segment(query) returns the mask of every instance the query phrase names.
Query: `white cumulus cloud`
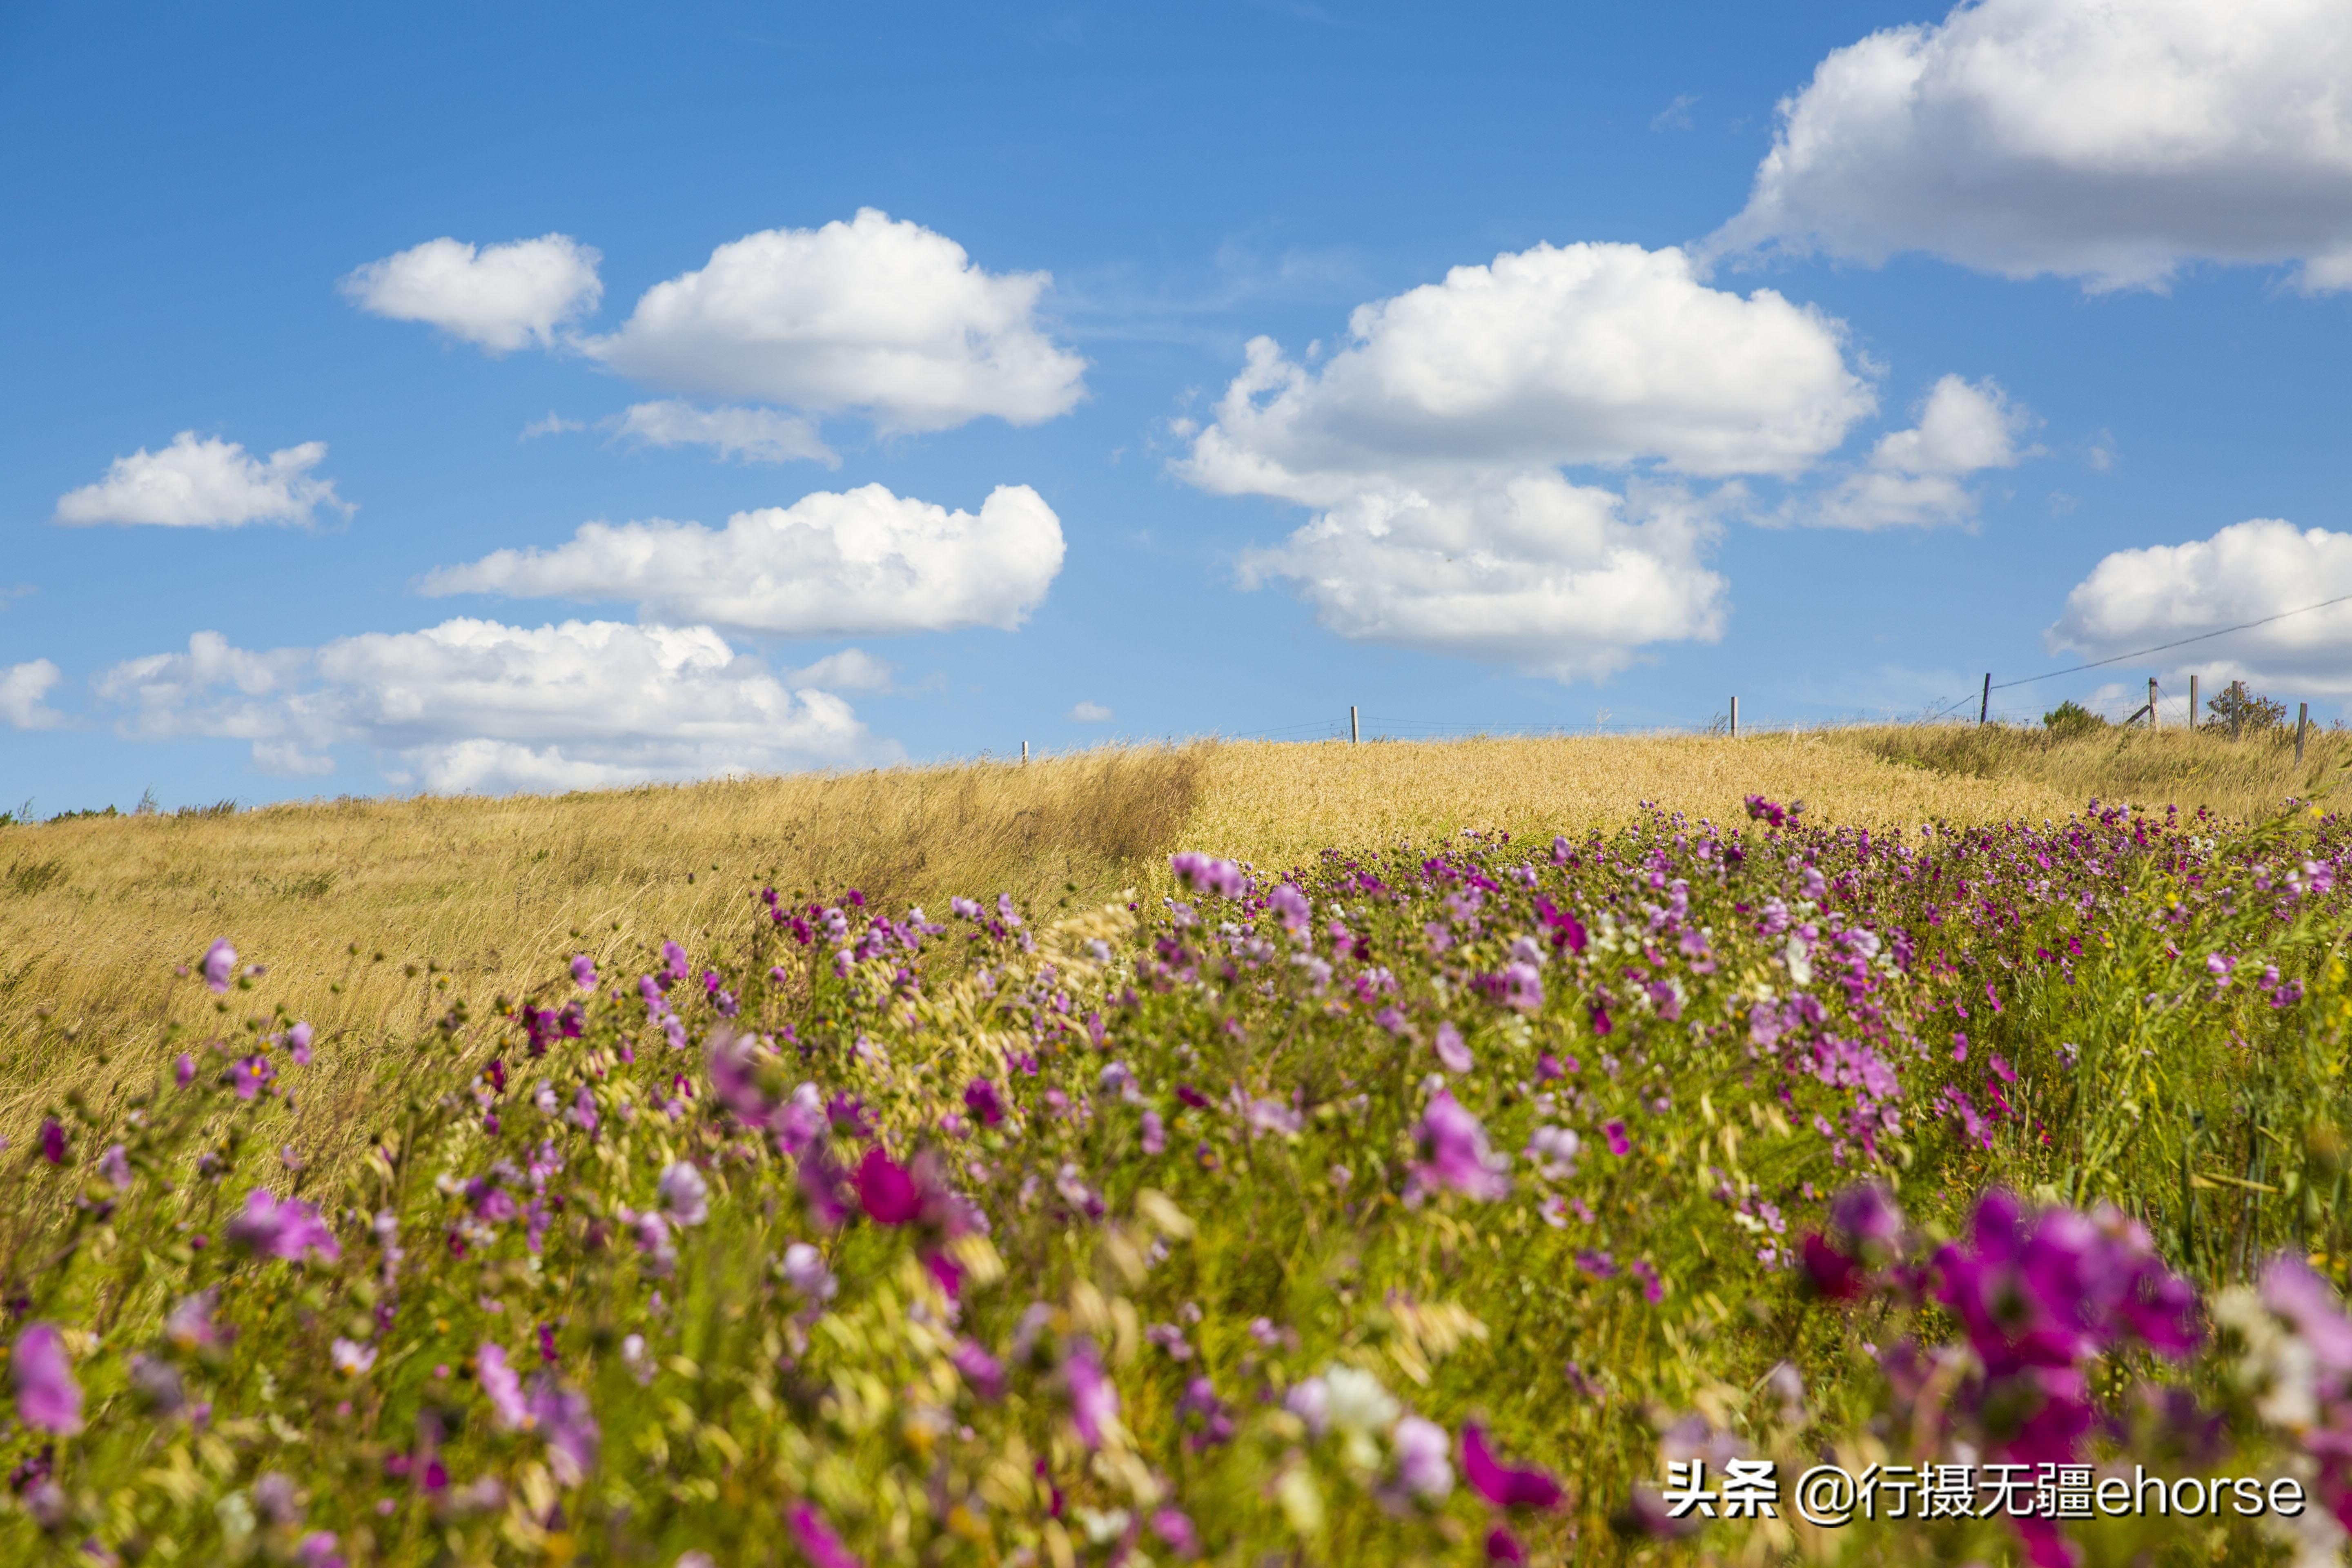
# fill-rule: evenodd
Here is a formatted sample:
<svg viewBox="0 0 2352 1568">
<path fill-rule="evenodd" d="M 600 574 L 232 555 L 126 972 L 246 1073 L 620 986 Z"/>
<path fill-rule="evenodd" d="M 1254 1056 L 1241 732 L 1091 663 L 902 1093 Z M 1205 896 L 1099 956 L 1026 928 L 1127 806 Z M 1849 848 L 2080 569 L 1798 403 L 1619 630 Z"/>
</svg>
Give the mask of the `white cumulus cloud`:
<svg viewBox="0 0 2352 1568">
<path fill-rule="evenodd" d="M 224 737 L 249 742 L 257 767 L 299 776 L 332 772 L 331 746 L 354 743 L 371 749 L 393 781 L 442 793 L 568 789 L 898 760 L 898 748 L 871 736 L 841 698 L 813 687 L 795 690 L 708 626 L 667 628 L 577 621 L 530 628 L 458 618 L 418 632 L 355 635 L 313 648 L 241 650 L 215 632 L 197 633 L 185 652 L 152 656 L 113 666 L 94 683 L 100 695 L 128 709 L 121 729 L 133 738 Z"/>
<path fill-rule="evenodd" d="M 1715 531 L 1703 510 L 1675 490 L 1641 489 L 1631 500 L 1605 489 L 1574 485 L 1555 470 L 1525 470 L 1439 488 L 1374 484 L 1324 511 L 1275 549 L 1248 552 L 1241 560 L 1244 584 L 1276 577 L 1289 580 L 1327 626 L 1342 637 L 1502 662 L 1561 681 L 1598 679 L 1629 664 L 1642 645 L 1672 640 L 1717 640 L 1723 630 L 1725 580 L 1705 564 Z"/>
<path fill-rule="evenodd" d="M 844 493 L 817 492 L 789 506 L 736 513 L 722 529 L 663 520 L 583 525 L 568 543 L 547 550 L 502 550 L 472 563 L 438 569 L 420 584 L 425 594 L 480 593 L 592 601 L 635 601 L 644 619 L 797 637 L 870 635 L 985 626 L 1013 630 L 1042 601 L 1064 558 L 1058 517 L 1034 490 L 1025 486 L 997 487 L 975 515 L 905 497 L 873 483 Z"/>
<path fill-rule="evenodd" d="M 56 521 L 68 524 L 142 524 L 190 527 L 230 527 L 257 522 L 309 523 L 320 505 L 352 510 L 336 496 L 333 481 L 311 474 L 327 452 L 326 443 L 314 441 L 273 452 L 265 460 L 248 455 L 240 444 L 183 431 L 163 449 L 152 453 L 142 447 L 133 456 L 114 458 L 101 481 L 70 491 L 58 500 Z"/>
<path fill-rule="evenodd" d="M 1623 464 L 1647 458 L 1692 475 L 1795 472 L 1834 447 L 1875 400 L 1844 361 L 1843 326 L 1767 289 L 1745 297 L 1700 283 L 1684 252 L 1612 244 L 1580 244 L 1499 256 L 1492 265 L 1454 268 L 1443 281 L 1355 310 L 1348 345 L 1317 371 L 1290 361 L 1269 338 L 1258 338 L 1181 472 L 1211 490 L 1274 494 L 1318 506 L 1338 500 L 1366 470 L 1490 468 L 1494 465 Z"/>
<path fill-rule="evenodd" d="M 340 280 L 340 289 L 363 310 L 390 319 L 428 323 L 496 355 L 528 346 L 555 347 L 568 325 L 595 310 L 602 298 L 598 251 L 559 233 L 480 247 L 444 237 L 362 266 Z"/>
<path fill-rule="evenodd" d="M 46 706 L 43 700 L 60 679 L 61 671 L 52 661 L 43 658 L 0 668 L 0 721 L 20 731 L 56 728 L 65 723 L 64 715 Z"/>
<path fill-rule="evenodd" d="M 1890 27 L 1829 55 L 1802 92 L 1782 103 L 1776 143 L 1759 169 L 1748 205 L 1713 239 L 1719 249 L 1820 250 L 1875 262 L 1899 251 L 1927 251 L 2004 277 L 2061 274 L 2101 289 L 2161 285 L 2187 260 L 2297 264 L 2305 289 L 2352 289 L 2352 8 L 2334 0 L 1983 0 L 1956 6 L 1940 25 Z"/>
<path fill-rule="evenodd" d="M 1037 303 L 1051 279 L 1044 273 L 990 274 L 972 263 L 961 246 L 942 235 L 869 208 L 820 228 L 765 230 L 718 247 L 704 267 L 648 289 L 618 331 L 584 342 L 585 350 L 631 379 L 693 395 L 745 399 L 823 414 L 860 412 L 889 430 L 938 431 L 990 415 L 1023 426 L 1067 413 L 1082 395 L 1083 359 L 1055 343 L 1037 322 Z"/>
<path fill-rule="evenodd" d="M 1261 337 L 1176 472 L 1208 490 L 1275 496 L 1318 510 L 1282 546 L 1244 556 L 1244 582 L 1286 578 L 1339 636 L 1497 660 L 1561 679 L 1597 679 L 1624 666 L 1645 643 L 1720 636 L 1726 584 L 1706 564 L 1717 507 L 1654 479 L 1633 479 L 1624 493 L 1567 480 L 1564 466 L 1650 467 L 1685 477 L 1796 476 L 1836 447 L 1875 404 L 1870 386 L 1847 363 L 1843 324 L 1765 289 L 1744 295 L 1706 286 L 1681 250 L 1580 243 L 1510 254 L 1353 312 L 1347 344 L 1318 369 L 1297 363 Z"/>
<path fill-rule="evenodd" d="M 2051 646 L 2100 658 L 2188 638 L 2352 595 L 2352 534 L 2256 519 L 2224 527 L 2209 539 L 2116 552 L 2104 558 L 2069 595 L 2062 616 L 2047 635 Z M 2352 603 L 2302 613 L 2151 657 L 2151 668 L 2199 673 L 2210 683 L 2237 679 L 2312 694 L 2352 695 Z"/>
<path fill-rule="evenodd" d="M 1974 384 L 1947 374 L 1932 388 L 1916 427 L 1889 433 L 1878 441 L 1866 465 L 1831 489 L 1801 519 L 1813 525 L 1864 530 L 1901 526 L 1928 527 L 1967 522 L 1976 516 L 1979 498 L 1965 481 L 1986 469 L 2012 468 L 2030 453 L 2017 443 L 2034 420 L 2030 411 L 2011 402 L 1991 379 Z"/>
<path fill-rule="evenodd" d="M 693 445 L 710 447 L 721 457 L 761 464 L 806 459 L 838 468 L 839 458 L 822 440 L 815 426 L 805 418 L 772 409 L 735 406 L 703 409 L 681 401 L 665 400 L 633 405 L 615 419 L 614 427 L 621 437 L 643 445 L 665 447 Z"/>
<path fill-rule="evenodd" d="M 1067 716 L 1072 721 L 1081 722 L 1107 722 L 1113 718 L 1113 710 L 1107 706 L 1089 700 L 1081 700 L 1073 706 Z"/>
</svg>

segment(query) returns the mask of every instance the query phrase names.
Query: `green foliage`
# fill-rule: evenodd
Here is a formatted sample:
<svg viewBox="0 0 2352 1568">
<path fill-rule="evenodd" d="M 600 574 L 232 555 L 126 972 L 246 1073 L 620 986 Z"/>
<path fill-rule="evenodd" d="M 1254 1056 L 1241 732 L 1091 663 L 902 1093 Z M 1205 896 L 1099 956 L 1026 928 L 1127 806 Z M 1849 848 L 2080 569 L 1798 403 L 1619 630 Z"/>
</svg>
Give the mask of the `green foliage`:
<svg viewBox="0 0 2352 1568">
<path fill-rule="evenodd" d="M 2093 733 L 2109 727 L 2107 719 L 2070 700 L 2061 702 L 2057 708 L 2044 714 L 2042 721 L 2044 728 L 2055 735 L 2069 737 Z"/>
</svg>

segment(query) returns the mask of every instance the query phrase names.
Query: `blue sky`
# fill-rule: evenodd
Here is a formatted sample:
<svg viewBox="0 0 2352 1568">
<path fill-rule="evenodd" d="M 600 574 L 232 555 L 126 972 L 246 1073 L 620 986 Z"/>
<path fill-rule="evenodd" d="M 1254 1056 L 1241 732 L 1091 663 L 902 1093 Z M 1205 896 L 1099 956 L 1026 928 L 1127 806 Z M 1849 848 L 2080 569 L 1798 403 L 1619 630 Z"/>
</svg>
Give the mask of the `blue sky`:
<svg viewBox="0 0 2352 1568">
<path fill-rule="evenodd" d="M 2090 37 L 2084 0 L 1998 0 L 1969 11 L 1878 5 L 1411 7 L 1406 5 L 1082 6 L 13 7 L 0 13 L 0 795 L 40 809 L 429 788 L 544 788 L 1210 732 L 1318 734 L 1360 704 L 1371 729 L 1704 726 L 1735 690 L 1751 725 L 1916 713 L 2007 680 L 2351 593 L 2352 23 L 2285 4 L 2150 5 L 2129 37 Z M 2340 610 L 2003 695 L 2012 713 L 2237 675 L 2331 717 L 2352 694 L 2352 617 Z M 719 427 L 765 434 L 774 461 L 680 437 Z"/>
</svg>

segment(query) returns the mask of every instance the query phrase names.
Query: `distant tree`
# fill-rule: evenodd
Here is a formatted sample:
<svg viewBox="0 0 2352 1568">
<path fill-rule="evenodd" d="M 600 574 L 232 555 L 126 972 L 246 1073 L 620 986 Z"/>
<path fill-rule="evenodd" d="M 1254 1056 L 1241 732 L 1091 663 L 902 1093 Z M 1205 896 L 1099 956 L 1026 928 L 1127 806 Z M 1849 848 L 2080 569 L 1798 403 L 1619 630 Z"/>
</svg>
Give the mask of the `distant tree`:
<svg viewBox="0 0 2352 1568">
<path fill-rule="evenodd" d="M 2042 717 L 2044 727 L 2054 735 L 2067 737 L 2087 734 L 2108 727 L 2108 720 L 2069 699 Z"/>
<path fill-rule="evenodd" d="M 2227 728 L 2233 739 L 2259 735 L 2284 728 L 2286 714 L 2284 704 L 2255 693 L 2242 680 L 2234 680 L 2207 704 L 2212 721 Z"/>
</svg>

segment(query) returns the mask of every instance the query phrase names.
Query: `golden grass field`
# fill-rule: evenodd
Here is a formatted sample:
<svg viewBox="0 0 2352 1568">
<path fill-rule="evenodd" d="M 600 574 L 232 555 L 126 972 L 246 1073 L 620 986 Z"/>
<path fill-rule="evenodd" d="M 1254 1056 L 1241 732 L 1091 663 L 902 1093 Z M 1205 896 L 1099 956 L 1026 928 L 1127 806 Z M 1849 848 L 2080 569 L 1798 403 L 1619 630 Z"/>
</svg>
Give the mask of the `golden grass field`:
<svg viewBox="0 0 2352 1568">
<path fill-rule="evenodd" d="M 1738 816 L 1744 794 L 1803 799 L 1816 817 L 1871 826 L 2063 816 L 2094 797 L 2259 818 L 2291 796 L 2320 795 L 2352 756 L 2352 736 L 2316 733 L 2299 770 L 2289 741 L 2116 731 L 2070 741 L 2008 729 L 1865 727 L 1746 738 L 1612 737 L 1108 748 L 1019 764 L 988 762 L 845 774 L 751 779 L 555 797 L 433 798 L 280 805 L 227 816 L 91 818 L 0 828 L 0 1131 L 16 1141 L 67 1092 L 117 1093 L 122 1073 L 152 1073 L 153 1043 L 167 1022 L 233 1036 L 247 1021 L 172 972 L 219 935 L 272 970 L 324 1042 L 305 1093 L 328 1101 L 331 1131 L 309 1120 L 305 1138 L 339 1145 L 397 1076 L 385 1047 L 415 1040 L 461 994 L 480 1012 L 499 994 L 562 994 L 564 960 L 576 950 L 621 960 L 668 936 L 698 952 L 748 928 L 762 878 L 785 892 L 856 887 L 895 907 L 1008 891 L 1027 906 L 1097 899 L 1123 886 L 1164 880 L 1164 855 L 1193 847 L 1279 869 L 1328 847 L 1375 847 L 1476 827 L 1549 837 L 1624 822 L 1644 800 L 1720 820 Z"/>
</svg>

